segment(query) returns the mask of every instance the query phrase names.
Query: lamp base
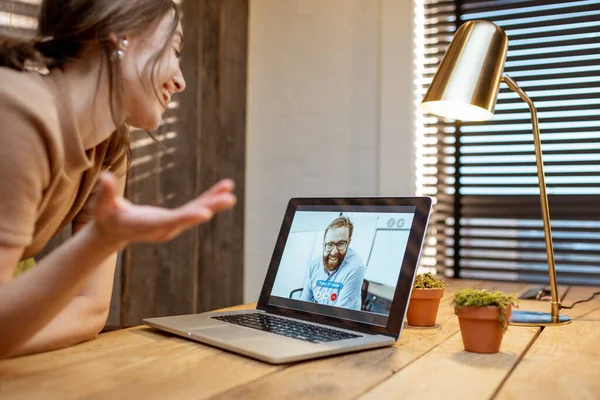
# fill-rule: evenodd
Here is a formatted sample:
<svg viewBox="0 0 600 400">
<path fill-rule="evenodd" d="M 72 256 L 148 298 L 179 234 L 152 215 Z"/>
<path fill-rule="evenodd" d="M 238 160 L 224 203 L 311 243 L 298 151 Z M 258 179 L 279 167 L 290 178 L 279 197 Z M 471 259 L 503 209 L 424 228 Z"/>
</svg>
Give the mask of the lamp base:
<svg viewBox="0 0 600 400">
<path fill-rule="evenodd" d="M 516 326 L 536 327 L 543 326 L 555 326 L 566 325 L 572 322 L 569 317 L 562 315 L 559 316 L 559 322 L 552 322 L 552 316 L 550 313 L 530 311 L 512 311 L 511 317 L 509 321 L 509 325 Z"/>
</svg>

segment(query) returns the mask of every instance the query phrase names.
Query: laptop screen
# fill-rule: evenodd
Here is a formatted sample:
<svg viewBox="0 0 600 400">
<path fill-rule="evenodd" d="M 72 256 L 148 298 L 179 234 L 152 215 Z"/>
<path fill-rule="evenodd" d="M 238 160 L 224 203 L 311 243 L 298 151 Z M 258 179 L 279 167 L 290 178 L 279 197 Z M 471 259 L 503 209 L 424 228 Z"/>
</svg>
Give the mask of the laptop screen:
<svg viewBox="0 0 600 400">
<path fill-rule="evenodd" d="M 415 214 L 416 206 L 391 206 L 383 205 L 372 207 L 346 205 L 342 206 L 299 205 L 294 212 L 268 301 L 270 305 L 309 312 L 373 325 L 386 326 L 394 298 L 409 240 Z M 411 283 L 414 272 L 414 265 L 410 274 Z"/>
</svg>

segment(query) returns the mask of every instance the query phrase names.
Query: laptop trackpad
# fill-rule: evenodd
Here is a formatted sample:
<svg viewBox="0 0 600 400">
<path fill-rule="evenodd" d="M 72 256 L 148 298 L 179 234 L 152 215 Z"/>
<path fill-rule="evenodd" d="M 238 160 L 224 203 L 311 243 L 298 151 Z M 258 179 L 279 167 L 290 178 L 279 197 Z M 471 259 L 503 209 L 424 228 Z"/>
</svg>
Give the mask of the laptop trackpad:
<svg viewBox="0 0 600 400">
<path fill-rule="evenodd" d="M 227 326 L 210 327 L 191 330 L 189 334 L 204 337 L 208 339 L 227 340 L 236 340 L 247 339 L 255 337 L 264 337 L 264 332 L 252 329 L 246 329 L 233 325 Z"/>
</svg>

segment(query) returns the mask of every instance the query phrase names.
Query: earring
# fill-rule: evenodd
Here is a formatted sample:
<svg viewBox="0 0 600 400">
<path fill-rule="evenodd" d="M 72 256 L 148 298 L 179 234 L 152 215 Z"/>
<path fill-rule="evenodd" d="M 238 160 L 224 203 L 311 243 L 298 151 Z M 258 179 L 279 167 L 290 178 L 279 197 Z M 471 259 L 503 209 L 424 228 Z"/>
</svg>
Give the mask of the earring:
<svg viewBox="0 0 600 400">
<path fill-rule="evenodd" d="M 112 55 L 112 58 L 115 59 L 119 58 L 119 61 L 123 61 L 125 52 L 125 49 L 128 47 L 129 43 L 127 39 L 123 39 L 121 43 L 122 43 L 122 45 L 123 49 L 115 49 Z"/>
</svg>

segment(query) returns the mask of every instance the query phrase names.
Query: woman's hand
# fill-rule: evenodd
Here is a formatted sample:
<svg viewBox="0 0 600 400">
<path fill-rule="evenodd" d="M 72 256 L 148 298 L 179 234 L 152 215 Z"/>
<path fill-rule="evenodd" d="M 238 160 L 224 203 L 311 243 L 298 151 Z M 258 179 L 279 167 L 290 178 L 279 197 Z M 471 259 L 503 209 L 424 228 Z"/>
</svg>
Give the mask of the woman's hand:
<svg viewBox="0 0 600 400">
<path fill-rule="evenodd" d="M 233 207 L 238 199 L 232 192 L 235 186 L 233 181 L 229 179 L 221 180 L 197 198 L 175 209 L 168 209 L 157 207 L 135 205 L 122 197 L 116 195 L 116 184 L 114 176 L 108 172 L 103 172 L 99 179 L 100 188 L 97 199 L 94 214 L 96 224 L 101 233 L 126 244 L 130 242 L 161 242 L 170 240 L 183 231 L 201 223 L 209 221 L 214 214 Z"/>
</svg>

